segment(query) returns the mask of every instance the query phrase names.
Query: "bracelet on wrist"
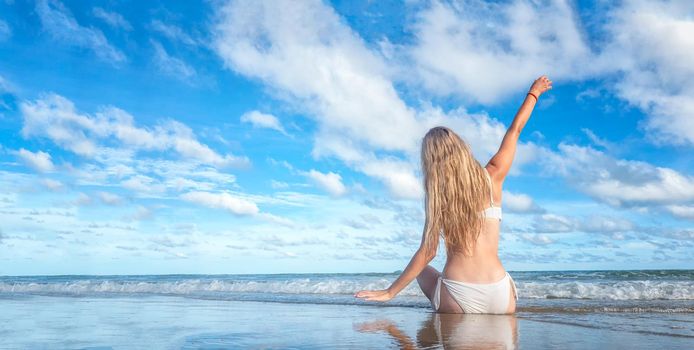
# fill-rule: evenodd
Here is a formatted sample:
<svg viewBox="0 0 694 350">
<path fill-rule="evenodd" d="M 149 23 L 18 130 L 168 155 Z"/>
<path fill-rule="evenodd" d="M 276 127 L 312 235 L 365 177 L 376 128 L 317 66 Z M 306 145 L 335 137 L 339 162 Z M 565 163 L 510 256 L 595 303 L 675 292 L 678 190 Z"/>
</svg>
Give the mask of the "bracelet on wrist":
<svg viewBox="0 0 694 350">
<path fill-rule="evenodd" d="M 528 92 L 527 95 L 530 95 L 534 97 L 537 103 L 538 99 L 538 96 L 531 92 Z"/>
</svg>

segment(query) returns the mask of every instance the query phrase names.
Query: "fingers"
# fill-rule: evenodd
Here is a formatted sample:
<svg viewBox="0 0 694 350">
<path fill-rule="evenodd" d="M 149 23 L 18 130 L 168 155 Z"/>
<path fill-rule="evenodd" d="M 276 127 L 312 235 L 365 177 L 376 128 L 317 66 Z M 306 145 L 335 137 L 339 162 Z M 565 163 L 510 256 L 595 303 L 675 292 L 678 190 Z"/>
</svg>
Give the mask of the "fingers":
<svg viewBox="0 0 694 350">
<path fill-rule="evenodd" d="M 538 78 L 544 85 L 545 90 L 549 90 L 552 89 L 552 84 L 553 82 L 545 75 L 544 75 L 539 78 Z"/>
</svg>

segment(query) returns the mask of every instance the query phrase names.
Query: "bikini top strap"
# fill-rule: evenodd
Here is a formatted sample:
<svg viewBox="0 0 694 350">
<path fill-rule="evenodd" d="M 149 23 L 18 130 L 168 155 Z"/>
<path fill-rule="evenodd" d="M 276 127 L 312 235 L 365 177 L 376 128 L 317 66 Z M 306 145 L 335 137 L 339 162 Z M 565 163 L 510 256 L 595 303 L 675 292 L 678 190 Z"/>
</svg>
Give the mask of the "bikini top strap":
<svg viewBox="0 0 694 350">
<path fill-rule="evenodd" d="M 487 179 L 489 184 L 490 192 L 490 198 L 491 206 L 494 206 L 493 193 L 492 183 L 491 178 L 486 168 L 487 167 L 483 167 Z"/>
</svg>

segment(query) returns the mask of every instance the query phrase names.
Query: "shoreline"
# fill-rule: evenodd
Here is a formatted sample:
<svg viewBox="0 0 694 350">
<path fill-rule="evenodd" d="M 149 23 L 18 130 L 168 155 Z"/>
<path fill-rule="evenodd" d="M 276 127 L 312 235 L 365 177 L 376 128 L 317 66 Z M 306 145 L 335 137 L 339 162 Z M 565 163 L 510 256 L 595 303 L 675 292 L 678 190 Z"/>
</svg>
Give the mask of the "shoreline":
<svg viewBox="0 0 694 350">
<path fill-rule="evenodd" d="M 19 299 L 0 299 L 0 306 L 4 311 L 0 317 L 0 348 L 70 347 L 163 348 L 239 347 L 250 348 L 289 347 L 303 349 L 326 348 L 402 348 L 400 341 L 408 340 L 412 348 L 473 347 L 495 344 L 502 348 L 541 348 L 556 347 L 570 349 L 620 347 L 634 349 L 669 348 L 688 348 L 694 337 L 687 335 L 645 333 L 640 329 L 625 328 L 622 324 L 635 321 L 649 326 L 668 321 L 661 316 L 620 314 L 616 315 L 591 314 L 586 317 L 587 324 L 567 324 L 561 315 L 549 313 L 528 317 L 521 312 L 514 315 L 453 315 L 437 314 L 423 308 L 387 307 L 376 305 L 295 304 L 291 303 L 195 299 L 178 296 L 118 297 L 86 297 L 29 296 Z M 692 314 L 682 316 L 691 323 Z M 510 347 L 507 339 L 516 339 Z M 618 326 L 608 330 L 607 325 Z"/>
<path fill-rule="evenodd" d="M 403 271 L 400 270 L 389 272 L 297 272 L 257 273 L 162 273 L 140 274 L 31 274 L 9 275 L 0 275 L 0 278 L 27 277 L 136 277 L 159 276 L 257 276 L 281 276 L 304 275 L 334 275 L 339 276 L 362 275 L 368 276 L 371 275 L 385 275 L 398 274 Z M 607 272 L 654 272 L 656 271 L 669 272 L 694 271 L 694 268 L 671 268 L 665 269 L 657 268 L 647 269 L 616 269 L 604 270 L 606 269 L 590 270 L 579 269 L 565 270 L 506 270 L 510 273 L 542 273 L 546 272 L 559 273 L 584 273 Z"/>
</svg>

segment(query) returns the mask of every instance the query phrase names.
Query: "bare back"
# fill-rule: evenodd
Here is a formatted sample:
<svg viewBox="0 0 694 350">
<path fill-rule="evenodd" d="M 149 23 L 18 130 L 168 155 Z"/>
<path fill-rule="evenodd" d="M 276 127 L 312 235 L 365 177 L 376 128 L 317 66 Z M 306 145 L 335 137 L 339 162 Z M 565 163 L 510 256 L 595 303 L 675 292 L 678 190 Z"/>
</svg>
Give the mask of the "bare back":
<svg viewBox="0 0 694 350">
<path fill-rule="evenodd" d="M 500 231 L 500 220 L 493 218 L 486 218 L 473 250 L 473 254 L 469 255 L 465 255 L 459 252 L 449 254 L 442 274 L 446 278 L 469 283 L 492 283 L 501 280 L 505 275 L 505 270 L 498 256 L 498 250 Z M 492 197 L 496 205 L 499 206 L 501 197 L 501 183 L 496 183 L 492 179 Z"/>
</svg>

